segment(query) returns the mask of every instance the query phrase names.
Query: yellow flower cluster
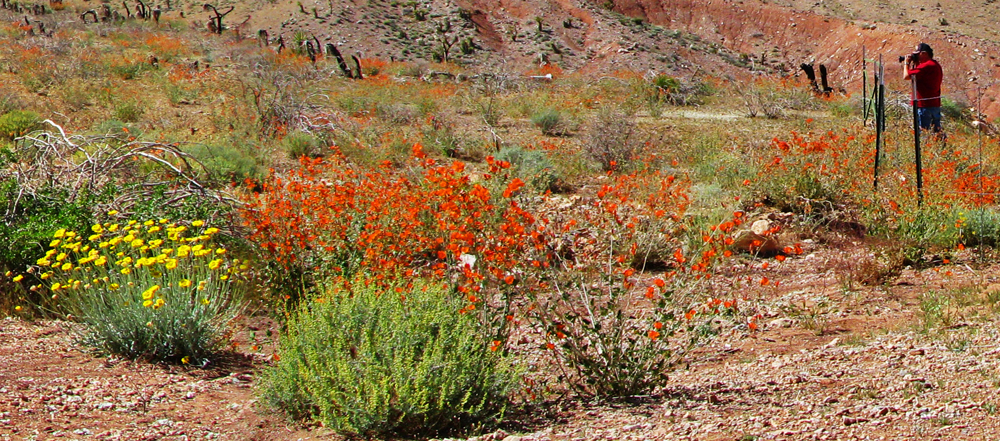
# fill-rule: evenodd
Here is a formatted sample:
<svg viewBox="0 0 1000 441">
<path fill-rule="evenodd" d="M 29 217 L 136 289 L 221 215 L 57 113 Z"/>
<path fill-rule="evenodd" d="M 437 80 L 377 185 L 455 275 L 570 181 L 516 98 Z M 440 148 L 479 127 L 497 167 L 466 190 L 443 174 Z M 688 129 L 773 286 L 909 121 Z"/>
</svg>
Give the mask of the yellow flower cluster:
<svg viewBox="0 0 1000 441">
<path fill-rule="evenodd" d="M 207 287 L 227 283 L 232 274 L 248 268 L 247 263 L 235 259 L 227 263 L 225 247 L 213 247 L 211 238 L 220 231 L 216 228 L 204 228 L 204 221 L 194 221 L 187 226 L 162 219 L 140 222 L 93 224 L 86 238 L 76 232 L 64 229 L 56 231 L 45 255 L 36 261 L 43 280 L 53 279 L 48 288 L 53 292 L 96 288 L 105 291 L 115 291 L 126 287 L 142 296 L 135 302 L 146 308 L 158 309 L 166 305 L 171 293 L 188 293 L 188 299 L 195 291 L 204 291 Z M 209 305 L 210 301 L 203 299 L 200 304 Z"/>
</svg>

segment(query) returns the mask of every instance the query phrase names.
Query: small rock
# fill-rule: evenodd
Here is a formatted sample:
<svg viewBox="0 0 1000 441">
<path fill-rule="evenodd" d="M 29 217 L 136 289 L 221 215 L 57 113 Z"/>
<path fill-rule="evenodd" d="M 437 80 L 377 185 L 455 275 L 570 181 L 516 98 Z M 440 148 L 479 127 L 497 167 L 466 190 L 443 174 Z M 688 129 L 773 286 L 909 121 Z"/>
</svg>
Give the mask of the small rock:
<svg viewBox="0 0 1000 441">
<path fill-rule="evenodd" d="M 843 419 L 843 423 L 846 427 L 847 426 L 860 423 L 868 422 L 869 420 L 868 418 L 858 417 L 844 417 Z"/>
<path fill-rule="evenodd" d="M 788 328 L 795 324 L 796 320 L 787 317 L 785 318 L 780 318 L 772 321 L 768 323 L 767 327 L 770 329 L 781 328 Z"/>
</svg>

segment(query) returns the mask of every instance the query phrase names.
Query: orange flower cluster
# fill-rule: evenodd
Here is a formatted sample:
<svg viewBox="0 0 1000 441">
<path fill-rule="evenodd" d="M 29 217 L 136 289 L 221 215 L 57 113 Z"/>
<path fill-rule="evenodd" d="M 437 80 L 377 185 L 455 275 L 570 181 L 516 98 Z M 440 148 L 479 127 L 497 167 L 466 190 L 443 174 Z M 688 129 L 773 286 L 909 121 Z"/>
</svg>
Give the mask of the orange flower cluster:
<svg viewBox="0 0 1000 441">
<path fill-rule="evenodd" d="M 341 159 L 329 160 L 300 158 L 301 168 L 286 177 L 273 176 L 248 204 L 244 212 L 247 226 L 253 229 L 252 239 L 261 244 L 279 262 L 337 274 L 349 274 L 363 270 L 378 279 L 417 272 L 429 276 L 441 278 L 450 273 L 460 272 L 476 282 L 489 275 L 508 284 L 516 283 L 510 269 L 518 264 L 524 250 L 544 236 L 534 228 L 535 217 L 516 202 L 516 196 L 525 184 L 519 179 L 508 179 L 495 185 L 499 174 L 511 165 L 489 159 L 490 174 L 485 175 L 482 182 L 472 182 L 463 162 L 441 163 L 425 154 L 421 145 L 415 144 L 409 169 L 397 170 L 388 162 L 373 170 L 359 171 Z M 471 293 L 480 289 L 472 283 L 462 291 Z M 471 305 L 482 300 L 469 295 Z"/>
</svg>

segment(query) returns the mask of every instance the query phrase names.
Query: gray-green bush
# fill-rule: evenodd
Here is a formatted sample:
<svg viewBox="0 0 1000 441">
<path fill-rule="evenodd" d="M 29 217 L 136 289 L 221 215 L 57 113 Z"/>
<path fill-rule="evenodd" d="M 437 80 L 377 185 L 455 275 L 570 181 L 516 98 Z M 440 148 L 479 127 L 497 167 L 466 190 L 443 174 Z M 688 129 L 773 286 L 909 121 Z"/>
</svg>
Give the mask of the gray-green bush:
<svg viewBox="0 0 1000 441">
<path fill-rule="evenodd" d="M 346 290 L 330 282 L 326 292 L 313 301 L 303 303 L 288 322 L 288 334 L 281 339 L 278 362 L 264 373 L 263 397 L 293 418 L 314 420 L 340 432 L 367 435 L 382 434 L 429 435 L 460 430 L 496 421 L 502 416 L 516 376 L 501 351 L 480 332 L 476 315 L 459 313 L 463 305 L 440 285 L 420 283 L 409 289 L 380 288 L 359 279 Z"/>
</svg>

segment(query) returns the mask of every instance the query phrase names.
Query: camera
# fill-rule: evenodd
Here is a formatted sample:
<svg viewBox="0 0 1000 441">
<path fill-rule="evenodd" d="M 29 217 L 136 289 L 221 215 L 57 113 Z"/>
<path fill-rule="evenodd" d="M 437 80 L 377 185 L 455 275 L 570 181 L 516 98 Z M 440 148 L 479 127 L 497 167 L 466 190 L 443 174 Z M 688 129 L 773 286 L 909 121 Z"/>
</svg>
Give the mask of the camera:
<svg viewBox="0 0 1000 441">
<path fill-rule="evenodd" d="M 919 52 L 914 52 L 914 53 L 907 55 L 903 56 L 899 56 L 899 62 L 901 63 L 905 61 L 917 60 L 919 56 Z"/>
</svg>

